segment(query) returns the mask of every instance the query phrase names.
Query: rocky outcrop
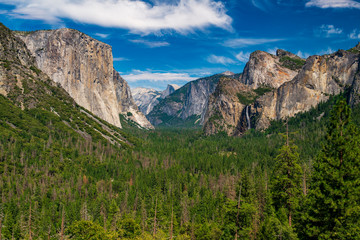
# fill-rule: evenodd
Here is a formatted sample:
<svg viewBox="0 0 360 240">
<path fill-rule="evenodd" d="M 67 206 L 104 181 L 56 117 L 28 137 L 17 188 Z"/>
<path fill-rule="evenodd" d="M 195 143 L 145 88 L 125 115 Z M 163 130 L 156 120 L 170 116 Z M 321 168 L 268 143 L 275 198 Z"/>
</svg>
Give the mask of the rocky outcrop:
<svg viewBox="0 0 360 240">
<path fill-rule="evenodd" d="M 278 120 L 293 116 L 298 113 L 306 111 L 329 98 L 330 95 L 335 95 L 350 88 L 350 104 L 359 104 L 360 74 L 359 66 L 360 52 L 360 43 L 358 46 L 348 51 L 340 50 L 333 54 L 321 56 L 310 56 L 304 64 L 302 59 L 286 51 L 278 50 L 275 62 L 270 61 L 269 55 L 258 51 L 253 54 L 238 81 L 220 81 L 217 89 L 210 99 L 204 127 L 205 133 L 212 134 L 223 131 L 230 135 L 242 135 L 249 127 L 259 129 L 267 128 L 272 120 Z M 290 69 L 289 75 L 284 79 L 284 68 Z M 298 71 L 293 80 L 288 78 Z M 278 75 L 274 74 L 274 69 L 278 70 Z M 274 65 L 269 62 L 276 63 L 275 67 L 267 68 Z M 272 87 L 267 89 L 261 86 Z"/>
<path fill-rule="evenodd" d="M 161 92 L 161 98 L 164 98 L 175 92 L 176 90 L 180 88 L 181 87 L 175 84 L 168 84 L 166 89 L 165 90 Z"/>
<path fill-rule="evenodd" d="M 217 133 L 222 131 L 226 133 L 231 136 L 240 134 L 242 132 L 246 131 L 247 125 L 246 112 L 244 112 L 246 107 L 246 103 L 240 101 L 239 96 L 240 93 L 247 96 L 252 97 L 254 94 L 251 88 L 248 86 L 239 82 L 237 79 L 227 78 L 222 78 L 219 82 L 217 87 L 214 93 L 209 97 L 208 108 L 204 117 L 205 121 L 204 130 L 208 135 Z"/>
<path fill-rule="evenodd" d="M 346 88 L 352 87 L 354 94 L 359 92 L 353 87 L 357 85 L 356 80 L 359 73 L 359 60 L 360 54 L 355 54 L 348 51 L 340 50 L 335 53 L 329 55 L 319 56 L 312 56 L 308 58 L 305 65 L 297 76 L 290 82 L 284 84 L 276 90 L 266 94 L 258 99 L 253 105 L 257 116 L 257 121 L 256 128 L 261 129 L 268 127 L 271 120 L 279 120 L 287 117 L 291 117 L 300 112 L 308 111 L 310 108 L 315 106 L 322 101 L 326 101 L 330 95 L 334 95 L 338 94 Z"/>
<path fill-rule="evenodd" d="M 213 76 L 199 79 L 188 83 L 160 101 L 147 116 L 150 121 L 153 125 L 173 125 L 182 124 L 187 121 L 191 124 L 202 124 L 203 122 L 210 94 L 214 92 L 218 82 L 224 75 L 222 74 L 218 74 Z"/>
<path fill-rule="evenodd" d="M 246 65 L 242 74 L 241 73 L 240 82 L 249 86 L 254 89 L 261 87 L 279 88 L 282 84 L 291 80 L 297 75 L 299 69 L 288 67 L 290 66 L 284 62 L 286 61 L 290 62 L 299 61 L 304 63 L 305 61 L 295 55 L 290 53 L 283 50 L 277 51 L 277 56 L 261 51 L 257 51 L 253 52 L 250 56 L 249 61 Z"/>
<path fill-rule="evenodd" d="M 250 55 L 249 61 L 246 65 L 242 74 L 238 75 L 233 75 L 238 77 L 232 78 L 225 78 L 221 79 L 214 93 L 210 97 L 204 119 L 204 130 L 206 134 L 213 134 L 223 131 L 230 135 L 239 135 L 244 132 L 250 127 L 254 127 L 254 118 L 251 114 L 253 107 L 248 106 L 263 94 L 277 88 L 283 84 L 292 80 L 297 75 L 299 68 L 290 67 L 289 62 L 303 63 L 306 62 L 299 57 L 289 52 L 282 50 L 278 50 L 276 56 L 262 51 L 256 51 Z"/>
<path fill-rule="evenodd" d="M 159 103 L 159 99 L 161 96 L 161 92 L 153 89 L 139 87 L 131 90 L 135 102 L 138 107 L 139 107 L 140 111 L 146 115 L 150 113 L 154 107 L 155 106 Z"/>
<path fill-rule="evenodd" d="M 108 122 L 116 126 L 121 127 L 119 114 L 125 114 L 132 111 L 135 119 L 140 119 L 139 124 L 143 127 L 151 127 L 151 125 L 137 108 L 131 98 L 131 94 L 126 83 L 113 68 L 113 63 L 112 48 L 108 45 L 92 38 L 76 30 L 63 28 L 58 30 L 40 31 L 29 33 L 18 33 L 18 35 L 25 43 L 27 47 L 35 58 L 38 67 L 51 78 L 62 86 L 78 104 Z"/>
<path fill-rule="evenodd" d="M 0 96 L 2 107 L 0 110 L 0 124 L 4 130 L 25 136 L 29 136 L 38 141 L 49 135 L 49 146 L 51 143 L 51 135 L 54 133 L 64 134 L 80 141 L 84 138 L 86 145 L 92 146 L 93 143 L 104 140 L 112 144 L 119 146 L 132 146 L 132 143 L 122 136 L 118 129 L 106 122 L 101 120 L 77 104 L 64 89 L 52 80 L 36 66 L 36 62 L 32 54 L 21 39 L 15 36 L 13 32 L 0 23 Z M 26 111 L 18 111 L 18 107 Z M 49 127 L 49 132 L 45 129 Z"/>
<path fill-rule="evenodd" d="M 152 129 L 154 128 L 144 115 L 138 108 L 132 96 L 130 88 L 125 80 L 121 77 L 119 73 L 114 70 L 113 73 L 114 77 L 114 81 L 116 96 L 118 102 L 119 110 L 120 114 L 123 114 L 124 117 L 129 120 L 129 119 L 140 125 L 140 126 L 148 129 Z"/>
<path fill-rule="evenodd" d="M 181 87 L 175 84 L 168 84 L 167 88 L 163 91 L 157 91 L 153 89 L 144 88 L 140 87 L 132 89 L 132 93 L 134 100 L 136 104 L 139 108 L 141 112 L 142 112 L 146 115 L 150 113 L 154 107 L 158 104 L 160 100 L 171 94 Z"/>
</svg>

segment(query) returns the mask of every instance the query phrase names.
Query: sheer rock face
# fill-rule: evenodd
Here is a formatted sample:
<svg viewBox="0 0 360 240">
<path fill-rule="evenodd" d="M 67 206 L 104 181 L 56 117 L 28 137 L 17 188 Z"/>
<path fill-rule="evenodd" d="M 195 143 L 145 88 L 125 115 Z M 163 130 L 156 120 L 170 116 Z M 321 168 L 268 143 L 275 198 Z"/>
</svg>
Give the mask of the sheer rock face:
<svg viewBox="0 0 360 240">
<path fill-rule="evenodd" d="M 51 78 L 62 86 L 79 105 L 85 108 L 101 118 L 116 126 L 121 127 L 119 113 L 134 112 L 141 121 L 138 123 L 145 128 L 151 126 L 141 112 L 137 110 L 136 106 L 132 100 L 131 94 L 126 83 L 113 68 L 113 63 L 112 48 L 108 45 L 92 38 L 76 30 L 63 28 L 65 29 L 46 31 L 37 31 L 29 34 L 25 33 L 18 33 L 18 35 L 25 43 L 28 48 L 35 58 L 38 67 Z"/>
<path fill-rule="evenodd" d="M 142 112 L 146 115 L 150 113 L 154 107 L 155 106 L 159 103 L 159 99 L 161 96 L 161 91 L 159 91 L 152 89 L 139 87 L 137 88 L 132 89 L 132 94 L 136 104 L 139 108 L 141 112 Z"/>
<path fill-rule="evenodd" d="M 161 93 L 161 98 L 164 98 L 176 91 L 176 90 L 180 88 L 181 87 L 175 84 L 168 84 L 167 88 L 163 91 Z"/>
<path fill-rule="evenodd" d="M 246 131 L 249 123 L 246 117 L 246 110 L 248 112 L 251 128 L 264 129 L 270 125 L 270 121 L 283 119 L 287 117 L 291 117 L 300 112 L 308 111 L 322 101 L 326 101 L 329 97 L 329 95 L 338 94 L 346 88 L 351 88 L 350 101 L 351 104 L 356 104 L 360 102 L 360 72 L 359 68 L 360 48 L 360 44 L 352 50 L 354 51 L 348 51 L 340 50 L 333 54 L 321 56 L 312 56 L 307 59 L 304 65 L 296 75 L 296 69 L 288 71 L 288 77 L 284 78 L 285 75 L 279 71 L 282 67 L 277 65 L 278 60 L 284 57 L 301 60 L 300 58 L 288 52 L 281 50 L 277 52 L 277 57 L 270 59 L 271 55 L 258 51 L 252 54 L 248 63 L 245 68 L 243 73 L 238 80 L 226 81 L 223 80 L 219 82 L 217 90 L 210 98 L 204 126 L 205 133 L 212 134 L 223 131 L 230 135 L 240 135 Z M 256 92 L 258 86 L 268 86 L 274 88 L 272 91 L 265 93 Z M 245 104 L 241 104 L 238 97 L 239 94 L 246 96 L 251 100 Z M 251 89 L 246 91 L 244 84 Z M 273 71 L 277 68 L 278 74 Z M 293 79 L 288 78 L 295 75 Z M 285 72 L 282 68 L 281 72 Z"/>
<path fill-rule="evenodd" d="M 283 84 L 280 88 L 261 97 L 254 103 L 258 120 L 256 126 L 259 129 L 263 129 L 269 126 L 271 120 L 279 120 L 287 117 L 291 117 L 300 112 L 308 111 L 322 101 L 326 101 L 329 95 L 333 95 L 338 94 L 346 88 L 355 84 L 354 80 L 357 79 L 359 68 L 359 55 L 342 50 L 330 55 L 318 56 L 312 56 L 308 58 L 305 65 L 298 75 L 290 82 Z"/>
<path fill-rule="evenodd" d="M 177 119 L 180 121 L 186 121 L 192 117 L 196 115 L 196 120 L 192 123 L 198 124 L 202 124 L 208 104 L 209 95 L 214 92 L 217 84 L 220 78 L 225 75 L 219 74 L 213 76 L 199 79 L 188 83 L 160 101 L 147 116 L 151 123 L 155 125 L 163 124 L 167 124 L 167 120 L 172 120 Z"/>
<path fill-rule="evenodd" d="M 237 93 L 247 93 L 250 95 L 253 93 L 250 87 L 242 83 L 235 79 L 227 78 L 222 78 L 219 82 L 217 87 L 215 91 L 209 98 L 208 108 L 204 120 L 204 129 L 205 133 L 209 135 L 217 133 L 221 131 L 225 132 L 229 135 L 237 135 L 243 130 L 245 131 L 247 126 L 245 109 L 246 105 L 240 102 Z"/>
<path fill-rule="evenodd" d="M 278 51 L 279 56 L 275 56 L 265 52 L 261 51 L 257 51 L 253 52 L 250 56 L 249 61 L 246 65 L 242 74 L 240 78 L 240 82 L 246 85 L 250 85 L 251 88 L 255 89 L 259 87 L 265 87 L 277 88 L 282 85 L 282 84 L 291 80 L 295 77 L 298 71 L 287 68 L 280 62 L 281 58 L 286 56 L 292 58 L 300 58 L 295 55 L 283 50 Z"/>
<path fill-rule="evenodd" d="M 152 110 L 159 102 L 162 99 L 176 91 L 176 90 L 180 88 L 181 87 L 175 84 L 168 84 L 167 88 L 163 91 L 158 91 L 153 89 L 145 88 L 140 87 L 132 89 L 132 94 L 135 102 L 138 107 L 139 107 L 140 111 L 146 115 L 148 115 Z"/>
</svg>

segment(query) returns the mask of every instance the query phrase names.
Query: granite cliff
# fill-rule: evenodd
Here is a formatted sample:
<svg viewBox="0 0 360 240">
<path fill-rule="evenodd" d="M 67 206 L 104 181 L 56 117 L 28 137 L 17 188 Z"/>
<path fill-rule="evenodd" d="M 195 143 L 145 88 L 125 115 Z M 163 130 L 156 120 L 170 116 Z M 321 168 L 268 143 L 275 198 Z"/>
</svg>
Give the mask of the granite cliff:
<svg viewBox="0 0 360 240">
<path fill-rule="evenodd" d="M 1 103 L 0 124 L 6 134 L 13 132 L 14 135 L 20 135 L 29 141 L 43 141 L 43 137 L 47 138 L 47 134 L 50 135 L 48 145 L 52 143 L 51 134 L 57 133 L 59 138 L 79 139 L 90 146 L 97 141 L 107 141 L 111 144 L 122 146 L 133 145 L 124 138 L 120 129 L 98 118 L 90 112 L 79 106 L 69 94 L 46 74 L 37 68 L 37 64 L 35 59 L 22 40 L 15 36 L 13 32 L 0 23 L 0 99 Z"/>
<path fill-rule="evenodd" d="M 278 120 L 293 116 L 297 113 L 307 111 L 322 101 L 326 101 L 330 95 L 335 95 L 350 88 L 350 102 L 353 106 L 359 102 L 360 77 L 359 72 L 360 43 L 354 48 L 347 51 L 340 50 L 332 54 L 321 56 L 311 56 L 306 61 L 291 53 L 281 50 L 277 50 L 277 56 L 258 51 L 254 52 L 239 79 L 221 80 L 214 94 L 210 97 L 205 119 L 204 130 L 206 134 L 213 134 L 223 131 L 230 135 L 240 135 L 250 128 L 261 129 L 267 128 L 272 120 Z M 270 60 L 270 55 L 275 60 Z"/>
<path fill-rule="evenodd" d="M 28 33 L 16 33 L 22 39 L 36 60 L 37 67 L 45 73 L 53 80 L 61 85 L 78 104 L 104 120 L 121 128 L 119 113 L 126 117 L 136 122 L 141 126 L 147 128 L 152 128 L 152 126 L 138 109 L 132 98 L 130 90 L 126 82 L 113 68 L 113 63 L 112 48 L 108 45 L 92 38 L 76 30 L 64 28 L 63 29 L 39 31 Z"/>
<path fill-rule="evenodd" d="M 207 107 L 210 94 L 214 92 L 218 82 L 223 77 L 233 77 L 222 74 L 218 74 L 212 76 L 199 79 L 188 83 L 160 101 L 147 116 L 147 117 L 153 125 L 177 125 L 188 124 L 193 125 L 195 124 L 202 125 Z"/>
<path fill-rule="evenodd" d="M 160 100 L 171 94 L 181 87 L 175 84 L 168 84 L 167 88 L 163 91 L 158 91 L 153 89 L 145 88 L 140 87 L 132 89 L 132 95 L 137 106 L 139 107 L 140 111 L 146 115 L 150 113 L 154 107 L 158 104 Z"/>
</svg>

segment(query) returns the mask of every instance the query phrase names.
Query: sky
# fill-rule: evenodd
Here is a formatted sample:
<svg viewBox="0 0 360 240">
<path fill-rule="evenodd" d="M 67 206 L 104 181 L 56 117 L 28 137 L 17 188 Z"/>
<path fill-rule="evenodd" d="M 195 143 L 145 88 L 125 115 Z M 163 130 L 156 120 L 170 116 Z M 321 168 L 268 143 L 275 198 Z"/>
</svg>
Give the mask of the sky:
<svg viewBox="0 0 360 240">
<path fill-rule="evenodd" d="M 285 49 L 304 58 L 315 54 L 320 55 L 354 47 L 360 40 L 360 0 L 161 0 L 0 0 L 0 21 L 9 28 L 13 30 L 30 31 L 44 29 L 73 28 L 112 46 L 115 68 L 129 84 L 131 88 L 138 87 L 152 88 L 163 91 L 169 83 L 183 85 L 195 79 L 227 71 L 238 73 L 242 72 L 251 52 L 261 50 L 274 54 L 277 49 Z"/>
</svg>

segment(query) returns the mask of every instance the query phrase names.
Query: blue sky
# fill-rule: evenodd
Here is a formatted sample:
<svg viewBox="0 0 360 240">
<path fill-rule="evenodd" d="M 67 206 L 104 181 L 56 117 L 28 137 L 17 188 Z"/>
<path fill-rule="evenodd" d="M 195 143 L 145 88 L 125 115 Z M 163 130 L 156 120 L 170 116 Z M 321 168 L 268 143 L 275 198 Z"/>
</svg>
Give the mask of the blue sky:
<svg viewBox="0 0 360 240">
<path fill-rule="evenodd" d="M 168 83 L 184 84 L 189 81 L 228 70 L 237 73 L 241 73 L 250 53 L 256 50 L 261 50 L 273 53 L 279 48 L 287 50 L 304 57 L 315 54 L 325 54 L 341 49 L 348 49 L 356 45 L 360 40 L 360 0 L 186 0 L 36 0 L 0 0 L 0 21 L 13 30 L 23 30 L 54 29 L 64 27 L 77 29 L 99 40 L 109 44 L 113 47 L 114 66 L 128 82 L 131 87 L 151 87 L 159 90 L 164 89 Z"/>
</svg>

